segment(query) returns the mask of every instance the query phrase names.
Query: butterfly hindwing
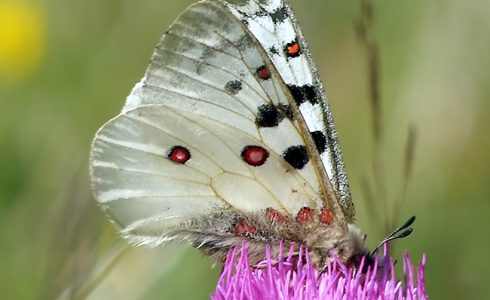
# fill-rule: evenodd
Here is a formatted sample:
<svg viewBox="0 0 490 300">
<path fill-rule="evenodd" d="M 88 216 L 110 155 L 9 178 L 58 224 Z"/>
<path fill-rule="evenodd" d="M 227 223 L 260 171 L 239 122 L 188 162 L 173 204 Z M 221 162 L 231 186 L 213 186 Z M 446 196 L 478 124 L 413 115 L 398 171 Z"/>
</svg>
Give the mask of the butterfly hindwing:
<svg viewBox="0 0 490 300">
<path fill-rule="evenodd" d="M 119 116 L 104 126 L 99 132 L 93 146 L 92 169 L 97 198 L 109 211 L 123 228 L 135 236 L 144 236 L 150 240 L 156 239 L 158 243 L 160 235 L 178 226 L 193 218 L 200 218 L 218 211 L 230 208 L 245 213 L 273 208 L 292 216 L 304 206 L 318 207 L 318 196 L 309 184 L 296 172 L 288 172 L 281 154 L 275 153 L 255 139 L 231 126 L 210 119 L 204 120 L 200 115 L 159 105 L 148 105 L 137 108 Z M 265 164 L 257 167 L 246 164 L 241 154 L 250 145 L 262 147 L 268 152 Z M 170 156 L 177 146 L 187 150 L 189 157 L 188 161 L 177 161 Z"/>
</svg>

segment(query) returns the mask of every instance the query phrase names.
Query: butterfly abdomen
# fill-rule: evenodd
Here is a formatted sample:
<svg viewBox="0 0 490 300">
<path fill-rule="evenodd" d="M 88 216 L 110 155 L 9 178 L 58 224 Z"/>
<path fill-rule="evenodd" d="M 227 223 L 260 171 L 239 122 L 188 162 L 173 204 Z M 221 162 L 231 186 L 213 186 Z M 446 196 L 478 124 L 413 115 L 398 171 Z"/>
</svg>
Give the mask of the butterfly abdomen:
<svg viewBox="0 0 490 300">
<path fill-rule="evenodd" d="M 347 264 L 356 256 L 364 255 L 369 252 L 364 248 L 364 241 L 355 228 L 346 229 L 331 221 L 330 214 L 326 209 L 316 210 L 305 207 L 293 218 L 289 217 L 282 213 L 272 208 L 263 211 L 245 215 L 224 213 L 215 216 L 215 223 L 209 216 L 204 220 L 197 220 L 186 229 L 179 233 L 183 239 L 188 240 L 198 249 L 220 261 L 224 260 L 230 248 L 239 247 L 245 241 L 248 246 L 250 263 L 254 264 L 264 259 L 265 250 L 268 245 L 274 255 L 280 255 L 280 245 L 296 245 L 298 250 L 300 246 L 305 246 L 309 249 L 312 262 L 321 268 L 336 255 Z M 215 229 L 221 227 L 221 232 Z"/>
</svg>

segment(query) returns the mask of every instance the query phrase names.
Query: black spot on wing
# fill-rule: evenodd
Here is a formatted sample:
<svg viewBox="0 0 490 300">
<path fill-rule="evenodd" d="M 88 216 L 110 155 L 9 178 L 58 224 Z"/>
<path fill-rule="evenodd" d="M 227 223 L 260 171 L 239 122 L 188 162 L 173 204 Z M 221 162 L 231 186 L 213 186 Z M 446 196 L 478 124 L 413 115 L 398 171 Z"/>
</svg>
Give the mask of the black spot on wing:
<svg viewBox="0 0 490 300">
<path fill-rule="evenodd" d="M 236 80 L 232 81 L 227 82 L 224 88 L 227 93 L 231 95 L 235 95 L 242 90 L 242 84 L 240 81 Z"/>
<path fill-rule="evenodd" d="M 323 153 L 326 150 L 327 140 L 323 132 L 321 131 L 315 131 L 310 133 L 315 143 L 316 147 L 319 152 L 319 153 Z"/>
<path fill-rule="evenodd" d="M 279 52 L 276 47 L 273 46 L 269 48 L 269 52 L 272 54 L 277 55 L 279 55 Z"/>
<path fill-rule="evenodd" d="M 254 16 L 255 18 L 259 18 L 266 17 L 268 15 L 267 11 L 263 10 L 261 10 L 256 12 L 255 11 Z"/>
<path fill-rule="evenodd" d="M 298 106 L 302 103 L 305 102 L 302 91 L 299 86 L 293 85 L 287 85 L 287 86 L 291 93 Z"/>
<path fill-rule="evenodd" d="M 301 169 L 308 163 L 309 159 L 307 151 L 305 146 L 303 145 L 298 145 L 296 146 L 292 146 L 286 149 L 283 153 L 283 157 L 286 162 L 290 164 L 293 168 L 297 169 Z"/>
<path fill-rule="evenodd" d="M 294 120 L 294 115 L 292 110 L 290 106 L 289 105 L 285 105 L 281 103 L 279 105 L 278 103 L 278 108 L 288 119 L 293 120 Z"/>
<path fill-rule="evenodd" d="M 318 97 L 314 87 L 310 85 L 296 86 L 298 85 L 289 84 L 291 85 L 287 85 L 287 86 L 291 93 L 298 106 L 306 101 L 311 102 L 309 103 L 316 104 L 318 101 Z"/>
<path fill-rule="evenodd" d="M 272 20 L 275 24 L 284 22 L 289 16 L 287 8 L 284 6 L 282 6 L 270 14 Z"/>
<path fill-rule="evenodd" d="M 256 120 L 256 124 L 260 127 L 273 127 L 278 126 L 284 117 L 283 115 L 274 104 L 265 104 L 260 106 L 259 105 Z"/>
</svg>

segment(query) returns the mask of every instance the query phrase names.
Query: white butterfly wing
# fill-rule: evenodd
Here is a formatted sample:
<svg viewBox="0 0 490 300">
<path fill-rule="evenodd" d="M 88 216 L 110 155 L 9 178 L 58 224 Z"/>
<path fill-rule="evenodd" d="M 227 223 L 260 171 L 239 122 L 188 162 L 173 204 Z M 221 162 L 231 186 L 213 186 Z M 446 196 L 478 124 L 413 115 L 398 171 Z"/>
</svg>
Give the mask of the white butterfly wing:
<svg viewBox="0 0 490 300">
<path fill-rule="evenodd" d="M 242 28 L 235 26 L 228 27 L 227 24 L 235 24 L 237 20 L 243 23 L 251 37 L 245 37 L 245 41 L 251 39 L 261 44 L 260 55 L 267 56 L 271 61 L 292 95 L 301 114 L 308 130 L 327 142 L 320 153 L 324 171 L 328 174 L 321 181 L 328 180 L 335 195 L 328 191 L 328 198 L 332 198 L 333 205 L 339 205 L 348 223 L 354 222 L 354 208 L 349 185 L 345 171 L 342 155 L 330 108 L 314 62 L 310 55 L 309 49 L 292 11 L 284 0 L 228 0 L 224 1 L 216 0 L 198 4 L 177 21 L 167 36 L 161 42 L 162 47 L 161 56 L 155 55 L 153 61 L 157 62 L 168 54 L 165 50 L 181 51 L 195 58 L 208 60 L 227 70 L 236 70 L 238 74 L 244 74 L 243 67 L 255 67 L 258 49 L 250 49 L 249 42 L 241 43 L 240 39 L 243 35 Z M 150 97 L 143 101 L 138 97 L 140 84 L 128 99 L 125 109 L 145 103 L 159 101 Z M 275 104 L 277 100 L 274 94 L 280 88 L 275 81 L 273 87 L 267 87 L 268 82 L 259 82 Z M 212 17 L 224 17 L 225 22 L 216 22 L 206 10 L 212 7 L 217 9 Z M 173 31 L 186 39 L 177 37 L 178 43 L 171 43 Z M 288 53 L 289 46 L 297 46 L 298 53 Z M 152 73 L 166 72 L 164 69 L 159 69 L 157 63 Z M 208 48 L 219 48 L 218 54 Z M 219 13 L 223 5 L 228 11 Z M 230 57 L 246 62 L 246 66 Z M 225 16 L 231 12 L 236 19 Z M 205 12 L 200 11 L 199 7 L 204 7 Z M 206 57 L 209 53 L 213 57 Z M 199 26 L 201 22 L 206 25 Z M 166 74 L 172 77 L 171 73 Z"/>
<path fill-rule="evenodd" d="M 139 243 L 155 245 L 173 238 L 173 231 L 184 228 L 192 230 L 190 220 L 223 211 L 236 211 L 245 214 L 271 208 L 294 218 L 300 209 L 305 206 L 319 210 L 325 205 L 323 192 L 320 187 L 321 177 L 314 159 L 314 145 L 295 109 L 291 95 L 263 50 L 243 24 L 218 2 L 206 1 L 192 6 L 181 15 L 158 45 L 145 77 L 133 90 L 121 115 L 110 121 L 97 133 L 92 150 L 92 179 L 96 197 L 122 229 L 124 234 Z M 254 166 L 246 161 L 243 154 L 247 146 L 258 146 L 269 154 L 263 164 Z M 190 159 L 178 164 L 169 155 L 176 146 L 189 151 Z"/>
<path fill-rule="evenodd" d="M 259 167 L 246 165 L 240 155 L 245 145 L 266 145 L 250 135 L 231 126 L 211 119 L 204 119 L 201 115 L 160 105 L 147 105 L 127 112 L 113 119 L 100 130 L 94 142 L 92 156 L 92 174 L 97 198 L 130 237 L 139 237 L 139 243 L 161 243 L 168 237 L 166 233 L 185 224 L 192 218 L 198 218 L 231 208 L 244 213 L 270 208 L 274 208 L 292 216 L 305 206 L 318 207 L 318 195 L 299 173 L 294 171 L 288 172 L 288 167 L 280 154 L 271 150 L 265 164 Z M 191 157 L 185 164 L 177 164 L 166 156 L 175 145 L 183 145 L 190 151 Z"/>
<path fill-rule="evenodd" d="M 305 122 L 310 132 L 322 132 L 328 141 L 324 150 L 320 154 L 325 169 L 328 174 L 328 178 L 336 194 L 336 199 L 349 223 L 354 222 L 354 206 L 352 201 L 350 189 L 345 171 L 340 147 L 328 102 L 314 62 L 310 55 L 309 48 L 297 23 L 294 14 L 285 1 L 281 0 L 248 1 L 240 0 L 227 0 L 223 1 L 230 11 L 239 19 L 243 21 L 254 36 L 260 43 L 295 98 Z M 290 45 L 299 46 L 296 48 L 287 49 Z M 297 52 L 288 52 L 293 49 Z"/>
</svg>

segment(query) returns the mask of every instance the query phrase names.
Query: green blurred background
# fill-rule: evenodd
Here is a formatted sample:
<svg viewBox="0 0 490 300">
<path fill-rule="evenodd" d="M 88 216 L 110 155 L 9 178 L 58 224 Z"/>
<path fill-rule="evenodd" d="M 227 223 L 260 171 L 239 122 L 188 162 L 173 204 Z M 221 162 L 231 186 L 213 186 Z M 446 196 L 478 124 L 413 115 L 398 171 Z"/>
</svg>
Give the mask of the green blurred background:
<svg viewBox="0 0 490 300">
<path fill-rule="evenodd" d="M 91 139 L 99 126 L 117 114 L 133 85 L 142 77 L 153 49 L 162 33 L 192 0 L 103 0 L 0 0 L 0 299 L 68 299 L 88 296 L 92 299 L 207 299 L 216 282 L 220 267 L 211 268 L 211 262 L 195 250 L 183 246 L 154 249 L 127 249 L 92 198 L 88 178 L 88 156 Z M 416 130 L 415 161 L 399 217 L 417 216 L 414 235 L 396 243 L 394 256 L 400 258 L 403 250 L 408 250 L 416 263 L 423 253 L 427 253 L 427 288 L 432 299 L 482 299 L 489 297 L 488 272 L 490 265 L 489 217 L 490 87 L 490 2 L 486 0 L 449 0 L 375 1 L 374 32 L 380 51 L 381 92 L 383 97 L 382 124 L 384 135 L 380 148 L 380 159 L 373 170 L 374 141 L 371 129 L 372 116 L 367 89 L 366 52 L 356 33 L 360 17 L 360 0 L 291 0 L 317 63 L 332 106 L 357 209 L 359 222 L 372 247 L 384 235 L 378 221 L 393 219 L 389 209 L 403 192 L 404 149 L 410 123 Z M 376 220 L 367 212 L 363 182 L 367 179 L 374 186 L 373 173 L 381 174 L 378 192 L 380 218 Z M 95 279 L 115 255 L 119 258 L 102 281 Z"/>
</svg>

